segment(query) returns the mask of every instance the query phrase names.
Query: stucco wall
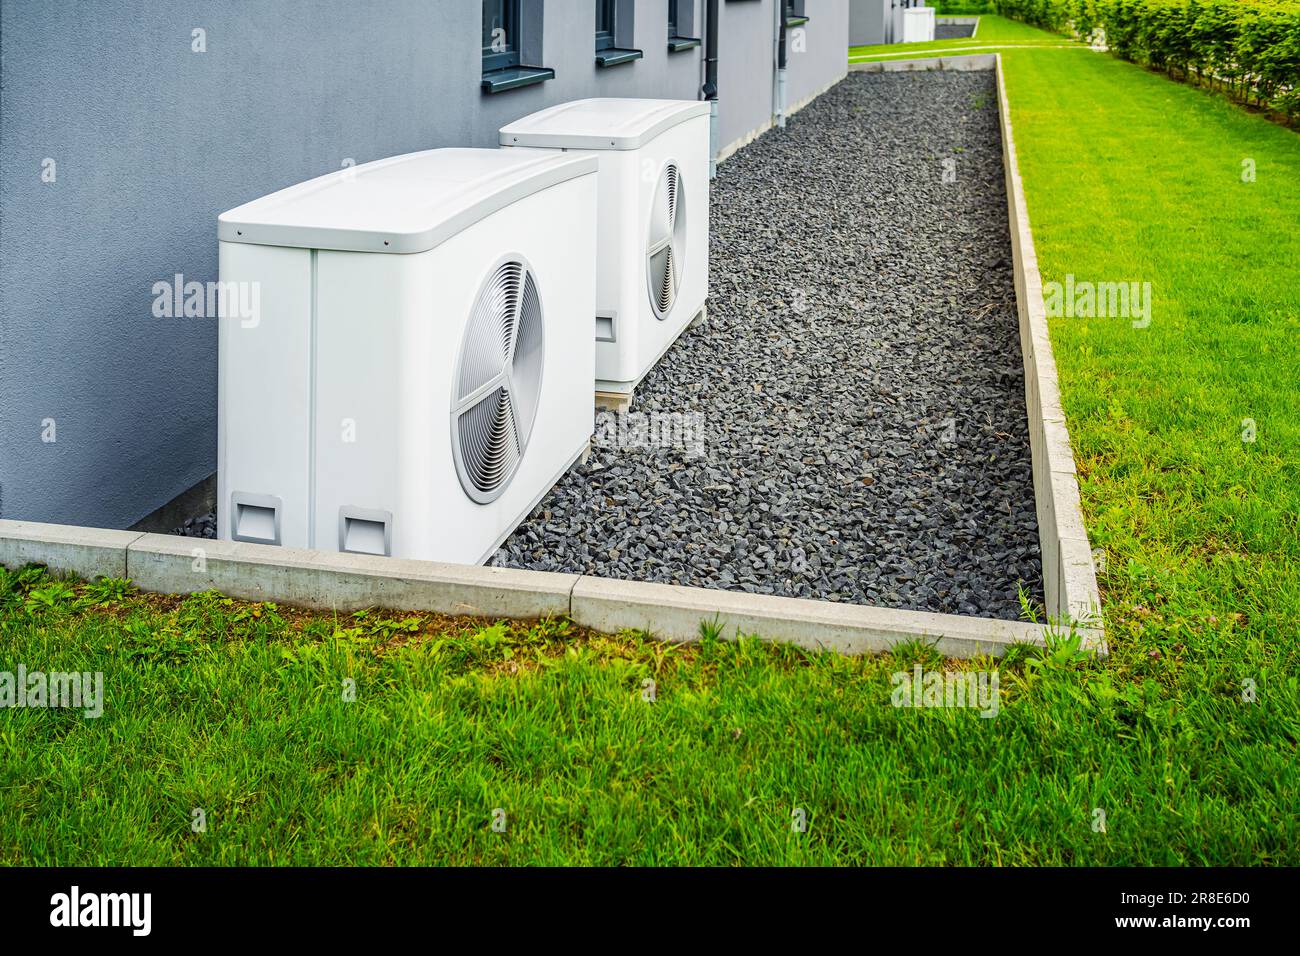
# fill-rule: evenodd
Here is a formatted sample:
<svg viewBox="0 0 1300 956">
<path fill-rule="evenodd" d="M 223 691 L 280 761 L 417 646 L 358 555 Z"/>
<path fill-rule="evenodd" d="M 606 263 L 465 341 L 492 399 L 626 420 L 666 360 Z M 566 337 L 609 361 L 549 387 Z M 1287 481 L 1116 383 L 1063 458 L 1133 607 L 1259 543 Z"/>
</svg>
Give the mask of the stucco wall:
<svg viewBox="0 0 1300 956">
<path fill-rule="evenodd" d="M 775 25 L 775 0 L 724 0 L 719 4 L 720 41 L 718 77 L 719 93 L 719 148 L 724 148 L 771 120 L 775 61 L 774 33 Z"/>
<path fill-rule="evenodd" d="M 849 11 L 849 0 L 806 0 L 804 8 L 808 23 L 796 29 L 803 32 L 802 38 L 795 37 L 795 31 L 787 31 L 787 99 L 790 104 L 796 103 L 822 90 L 847 74 L 847 42 Z"/>
<path fill-rule="evenodd" d="M 850 0 L 849 46 L 855 46 L 886 43 L 890 40 L 891 4 L 890 0 Z"/>
<path fill-rule="evenodd" d="M 635 0 L 635 39 L 645 58 L 603 71 L 593 65 L 593 9 L 589 0 L 551 0 L 545 5 L 543 61 L 558 77 L 541 85 L 490 96 L 480 93 L 480 0 L 224 0 L 113 0 L 4 0 L 0 16 L 0 516 L 125 528 L 215 470 L 215 318 L 155 318 L 153 285 L 179 274 L 202 283 L 217 279 L 216 216 L 239 203 L 341 167 L 419 149 L 455 145 L 494 146 L 499 125 L 555 102 L 595 95 L 696 98 L 700 86 L 702 50 L 666 51 L 667 0 Z M 720 146 L 770 120 L 775 0 L 725 0 L 721 3 Z M 808 0 L 810 53 L 791 67 L 791 91 L 824 85 L 823 68 L 843 69 L 846 38 L 821 37 L 819 17 L 834 22 L 848 0 Z M 702 36 L 705 0 L 693 0 L 694 36 Z M 206 53 L 192 51 L 194 29 L 205 30 Z"/>
</svg>

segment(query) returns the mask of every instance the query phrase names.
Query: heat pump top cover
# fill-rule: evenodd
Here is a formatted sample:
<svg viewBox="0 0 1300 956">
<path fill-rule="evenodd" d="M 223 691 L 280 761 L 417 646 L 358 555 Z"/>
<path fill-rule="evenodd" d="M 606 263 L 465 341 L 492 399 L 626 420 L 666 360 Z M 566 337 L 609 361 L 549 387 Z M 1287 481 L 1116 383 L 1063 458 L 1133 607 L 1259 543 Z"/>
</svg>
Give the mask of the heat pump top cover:
<svg viewBox="0 0 1300 956">
<path fill-rule="evenodd" d="M 692 118 L 709 114 L 710 106 L 707 101 L 692 101 L 630 98 L 594 98 L 568 102 L 534 113 L 500 129 L 501 145 L 553 148 L 633 150 L 641 147 L 671 128 Z"/>
<path fill-rule="evenodd" d="M 496 211 L 550 186 L 596 171 L 595 159 L 496 150 L 447 148 L 407 154 L 337 171 L 276 192 L 233 209 L 219 216 L 218 234 L 221 241 L 302 248 L 385 253 L 419 253 L 433 248 Z"/>
</svg>

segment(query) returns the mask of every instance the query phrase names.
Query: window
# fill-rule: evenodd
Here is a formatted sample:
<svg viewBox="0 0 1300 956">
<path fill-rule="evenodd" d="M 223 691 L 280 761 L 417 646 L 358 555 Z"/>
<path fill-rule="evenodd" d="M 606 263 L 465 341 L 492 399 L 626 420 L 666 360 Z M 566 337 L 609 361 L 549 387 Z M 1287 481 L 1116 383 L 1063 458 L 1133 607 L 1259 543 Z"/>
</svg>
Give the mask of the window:
<svg viewBox="0 0 1300 956">
<path fill-rule="evenodd" d="M 604 68 L 632 62 L 642 57 L 642 51 L 632 48 L 635 15 L 634 0 L 595 0 L 595 59 L 598 67 Z"/>
<path fill-rule="evenodd" d="M 520 0 L 483 0 L 482 39 L 483 73 L 519 65 L 519 48 L 517 35 Z"/>
<path fill-rule="evenodd" d="M 694 25 L 694 10 L 692 0 L 669 0 L 668 9 L 668 48 L 670 52 L 678 52 L 700 46 L 700 39 L 689 35 Z"/>
<path fill-rule="evenodd" d="M 541 61 L 542 14 L 543 4 L 535 2 L 524 4 L 519 0 L 482 0 L 482 88 L 485 93 L 498 93 L 554 78 L 554 70 L 545 67 L 525 65 Z"/>
<path fill-rule="evenodd" d="M 798 26 L 807 23 L 808 19 L 805 13 L 805 0 L 782 0 L 785 23 L 787 27 Z"/>
<path fill-rule="evenodd" d="M 615 16 L 615 0 L 596 0 L 595 49 L 599 51 L 613 48 L 615 44 L 614 36 Z"/>
</svg>

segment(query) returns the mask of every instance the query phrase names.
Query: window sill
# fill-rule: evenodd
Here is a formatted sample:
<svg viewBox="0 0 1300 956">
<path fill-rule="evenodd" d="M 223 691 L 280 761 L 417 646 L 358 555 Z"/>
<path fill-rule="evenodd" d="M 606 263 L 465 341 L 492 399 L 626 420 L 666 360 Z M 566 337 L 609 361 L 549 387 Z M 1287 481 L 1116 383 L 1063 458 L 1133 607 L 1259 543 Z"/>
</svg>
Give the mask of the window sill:
<svg viewBox="0 0 1300 956">
<path fill-rule="evenodd" d="M 790 28 L 800 26 L 808 23 L 810 17 L 804 16 L 792 16 L 785 19 L 785 27 Z"/>
<path fill-rule="evenodd" d="M 631 62 L 643 57 L 643 52 L 638 49 L 630 49 L 610 48 L 596 52 L 595 62 L 598 67 L 606 68 Z"/>
<path fill-rule="evenodd" d="M 481 88 L 485 93 L 494 94 L 543 82 L 555 78 L 555 72 L 552 68 L 534 67 L 511 67 L 482 74 Z"/>
<path fill-rule="evenodd" d="M 668 39 L 668 51 L 675 53 L 701 46 L 701 40 L 697 38 L 683 37 L 675 36 Z"/>
</svg>

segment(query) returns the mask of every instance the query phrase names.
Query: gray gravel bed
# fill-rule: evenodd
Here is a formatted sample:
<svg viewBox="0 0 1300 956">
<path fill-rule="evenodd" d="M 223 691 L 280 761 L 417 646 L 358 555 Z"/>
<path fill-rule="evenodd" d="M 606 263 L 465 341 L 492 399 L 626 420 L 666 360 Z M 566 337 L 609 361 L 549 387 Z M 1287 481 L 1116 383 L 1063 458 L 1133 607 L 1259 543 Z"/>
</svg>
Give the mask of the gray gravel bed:
<svg viewBox="0 0 1300 956">
<path fill-rule="evenodd" d="M 935 29 L 935 40 L 943 40 L 950 39 L 967 38 L 972 36 L 975 28 L 975 24 L 936 24 Z"/>
<path fill-rule="evenodd" d="M 183 525 L 173 529 L 171 533 L 185 536 L 216 539 L 216 512 L 212 511 L 189 519 Z"/>
<path fill-rule="evenodd" d="M 851 73 L 846 80 L 724 163 L 713 186 L 709 322 L 684 334 L 638 388 L 634 413 L 701 413 L 704 453 L 627 441 L 599 444 L 588 462 L 567 474 L 494 556 L 493 564 L 1002 618 L 1017 618 L 1019 585 L 1041 603 L 1042 587 L 993 74 L 989 72 Z"/>
</svg>

